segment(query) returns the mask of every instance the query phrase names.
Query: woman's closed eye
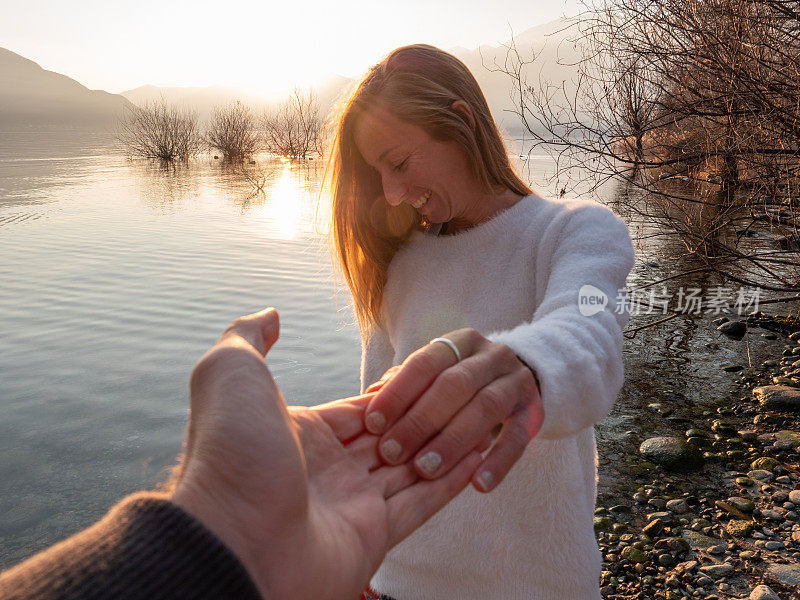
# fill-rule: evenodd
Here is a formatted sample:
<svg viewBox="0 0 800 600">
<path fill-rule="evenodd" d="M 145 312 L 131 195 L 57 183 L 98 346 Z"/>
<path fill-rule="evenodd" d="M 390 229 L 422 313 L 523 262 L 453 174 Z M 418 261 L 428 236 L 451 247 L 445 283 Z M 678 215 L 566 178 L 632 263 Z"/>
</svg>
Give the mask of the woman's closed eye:
<svg viewBox="0 0 800 600">
<path fill-rule="evenodd" d="M 400 172 L 404 170 L 406 165 L 407 165 L 408 159 L 409 158 L 406 158 L 399 163 L 393 166 L 393 170 L 397 172 Z"/>
</svg>

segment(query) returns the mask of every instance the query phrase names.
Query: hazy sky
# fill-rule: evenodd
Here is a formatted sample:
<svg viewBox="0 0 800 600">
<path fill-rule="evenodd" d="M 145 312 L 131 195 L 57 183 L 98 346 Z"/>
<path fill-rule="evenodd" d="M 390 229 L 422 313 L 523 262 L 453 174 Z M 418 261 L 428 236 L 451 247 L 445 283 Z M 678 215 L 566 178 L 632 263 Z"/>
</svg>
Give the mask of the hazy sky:
<svg viewBox="0 0 800 600">
<path fill-rule="evenodd" d="M 391 0 L 295 0 L 276 2 L 269 0 L 0 0 L 0 45 L 39 63 L 42 67 L 68 75 L 92 89 L 119 92 L 148 83 L 161 86 L 222 85 L 244 86 L 260 92 L 276 92 L 311 83 L 334 73 L 354 77 L 394 47 L 409 43 L 426 42 L 445 48 L 460 46 L 471 48 L 482 44 L 499 45 L 516 33 L 576 11 L 577 0 Z"/>
</svg>

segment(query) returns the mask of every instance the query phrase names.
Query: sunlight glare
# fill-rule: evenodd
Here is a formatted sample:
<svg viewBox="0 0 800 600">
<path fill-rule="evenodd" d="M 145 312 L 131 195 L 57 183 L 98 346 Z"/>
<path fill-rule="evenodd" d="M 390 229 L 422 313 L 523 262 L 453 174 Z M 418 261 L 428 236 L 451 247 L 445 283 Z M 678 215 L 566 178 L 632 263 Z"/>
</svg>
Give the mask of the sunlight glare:
<svg viewBox="0 0 800 600">
<path fill-rule="evenodd" d="M 305 199 L 305 195 L 296 176 L 292 171 L 291 166 L 288 160 L 282 160 L 283 164 L 281 173 L 271 188 L 267 192 L 269 200 L 266 206 L 266 219 L 269 226 L 276 238 L 289 240 L 295 237 L 299 229 L 302 204 Z"/>
</svg>

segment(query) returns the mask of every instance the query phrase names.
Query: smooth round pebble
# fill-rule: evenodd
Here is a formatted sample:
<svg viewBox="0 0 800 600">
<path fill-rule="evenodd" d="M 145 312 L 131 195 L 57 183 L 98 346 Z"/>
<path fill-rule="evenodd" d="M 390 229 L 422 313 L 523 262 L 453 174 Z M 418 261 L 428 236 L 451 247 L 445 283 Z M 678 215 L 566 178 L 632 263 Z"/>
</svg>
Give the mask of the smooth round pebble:
<svg viewBox="0 0 800 600">
<path fill-rule="evenodd" d="M 751 478 L 758 481 L 771 481 L 774 477 L 771 472 L 763 469 L 754 469 L 747 473 L 747 476 Z"/>
<path fill-rule="evenodd" d="M 777 551 L 782 549 L 785 547 L 784 544 L 779 541 L 769 541 L 764 544 L 765 549 L 772 551 Z"/>
<path fill-rule="evenodd" d="M 749 596 L 749 600 L 780 600 L 779 596 L 767 585 L 759 585 L 754 588 Z"/>
<path fill-rule="evenodd" d="M 666 508 L 671 511 L 676 513 L 681 514 L 685 513 L 689 511 L 689 507 L 685 500 L 681 499 L 674 499 L 666 502 Z"/>
</svg>

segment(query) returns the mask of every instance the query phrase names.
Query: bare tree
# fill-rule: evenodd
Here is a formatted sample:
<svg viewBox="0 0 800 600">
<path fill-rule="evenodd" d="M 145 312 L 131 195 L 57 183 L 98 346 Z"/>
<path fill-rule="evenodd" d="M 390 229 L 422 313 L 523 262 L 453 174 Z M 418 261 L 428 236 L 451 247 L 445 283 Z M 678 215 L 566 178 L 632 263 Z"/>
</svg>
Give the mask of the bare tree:
<svg viewBox="0 0 800 600">
<path fill-rule="evenodd" d="M 225 105 L 215 106 L 204 138 L 209 148 L 217 150 L 222 154 L 224 159 L 230 161 L 238 161 L 243 160 L 256 153 L 259 148 L 259 141 L 256 122 L 249 107 L 239 101 Z"/>
<path fill-rule="evenodd" d="M 319 114 L 319 106 L 312 90 L 305 95 L 296 87 L 291 97 L 273 109 L 265 111 L 262 118 L 262 127 L 266 150 L 271 153 L 293 159 L 304 159 L 313 153 L 322 154 L 321 120 Z"/>
<path fill-rule="evenodd" d="M 523 58 L 513 45 L 501 70 L 510 75 L 516 95 L 515 111 L 533 139 L 533 146 L 549 153 L 557 160 L 559 174 L 568 173 L 592 189 L 618 178 L 630 191 L 628 209 L 653 226 L 676 238 L 685 249 L 687 272 L 700 269 L 720 275 L 727 281 L 779 291 L 795 291 L 800 284 L 796 253 L 799 249 L 797 195 L 800 144 L 800 13 L 794 4 L 778 0 L 596 0 L 572 26 L 573 40 L 584 49 L 574 82 L 531 81 L 529 74 L 537 58 Z M 785 235 L 759 245 L 748 239 L 762 223 Z"/>
<path fill-rule="evenodd" d="M 186 160 L 200 151 L 201 138 L 197 125 L 197 116 L 195 112 L 170 106 L 163 97 L 159 100 L 145 103 L 141 106 L 132 105 L 125 108 L 125 112 L 117 126 L 116 139 L 126 152 L 133 156 L 158 159 L 165 161 Z"/>
</svg>

